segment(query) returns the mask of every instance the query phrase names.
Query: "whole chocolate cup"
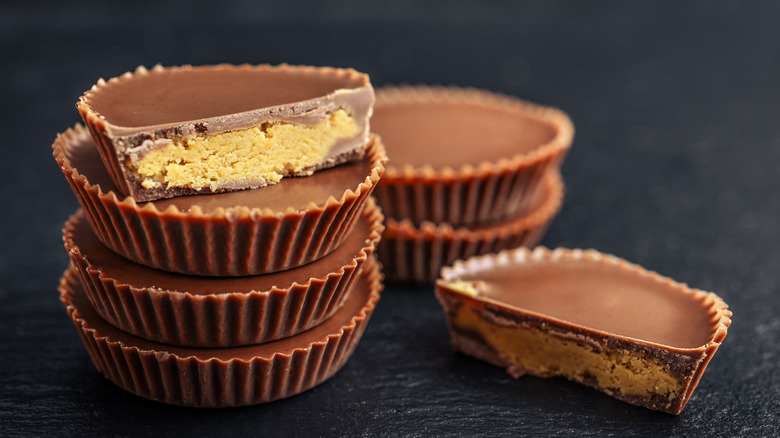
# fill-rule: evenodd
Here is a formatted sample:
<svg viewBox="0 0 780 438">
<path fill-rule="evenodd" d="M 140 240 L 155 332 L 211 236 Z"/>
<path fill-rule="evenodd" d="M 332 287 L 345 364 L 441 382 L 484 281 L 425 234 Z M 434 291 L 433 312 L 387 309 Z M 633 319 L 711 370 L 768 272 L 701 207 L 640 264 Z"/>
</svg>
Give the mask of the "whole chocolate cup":
<svg viewBox="0 0 780 438">
<path fill-rule="evenodd" d="M 574 128 L 568 116 L 558 109 L 541 106 L 503 95 L 472 89 L 418 86 L 414 87 L 385 87 L 376 90 L 376 102 L 372 119 L 372 130 L 382 137 L 392 160 L 374 195 L 388 218 L 399 220 L 408 219 L 418 227 L 425 222 L 446 223 L 453 227 L 481 225 L 512 219 L 530 212 L 535 206 L 531 201 L 543 187 L 544 176 L 551 171 L 558 171 L 573 142 Z"/>
<path fill-rule="evenodd" d="M 199 347 L 228 347 L 263 343 L 294 335 L 317 325 L 332 315 L 343 303 L 346 292 L 374 250 L 384 230 L 382 213 L 370 198 L 364 210 L 350 234 L 338 248 L 323 258 L 301 267 L 267 275 L 236 277 L 194 277 L 160 271 L 137 264 L 117 255 L 101 244 L 90 228 L 82 210 L 73 215 L 65 225 L 63 240 L 73 266 L 77 271 L 91 305 L 102 318 L 119 329 L 151 341 L 180 346 Z"/>
<path fill-rule="evenodd" d="M 392 219 L 386 219 L 386 229 L 377 251 L 383 264 L 386 277 L 389 281 L 416 283 L 432 283 L 439 275 L 440 269 L 456 260 L 521 246 L 532 247 L 538 244 L 562 206 L 564 189 L 560 173 L 552 170 L 545 179 L 545 190 L 536 194 L 531 200 L 535 206 L 531 211 L 519 217 L 494 224 L 480 226 L 455 228 L 447 224 L 437 225 L 427 221 L 417 228 L 410 220 L 396 221 Z"/>
<path fill-rule="evenodd" d="M 126 333 L 103 321 L 90 305 L 76 274 L 71 268 L 65 273 L 59 286 L 60 296 L 97 370 L 116 385 L 139 396 L 166 403 L 196 407 L 225 407 L 251 405 L 277 400 L 298 394 L 322 383 L 341 369 L 353 352 L 373 312 L 382 290 L 382 277 L 378 263 L 369 261 L 360 277 L 355 281 L 343 306 L 330 318 L 318 326 L 294 336 L 268 343 L 243 347 L 216 349 L 194 349 L 150 342 Z"/>
<path fill-rule="evenodd" d="M 365 202 L 384 172 L 387 157 L 380 139 L 374 135 L 369 142 L 364 159 L 318 172 L 308 177 L 288 178 L 277 184 L 259 189 L 207 195 L 189 196 L 139 203 L 132 197 L 120 197 L 115 190 L 89 134 L 83 126 L 77 125 L 58 136 L 53 145 L 53 155 L 74 192 L 98 238 L 113 251 L 135 262 L 158 269 L 190 275 L 215 276 L 237 276 L 265 274 L 293 268 L 314 261 L 328 254 L 342 242 L 351 229 Z"/>
<path fill-rule="evenodd" d="M 436 294 L 443 307 L 455 349 L 503 368 L 515 378 L 526 374 L 542 377 L 561 376 L 594 388 L 620 400 L 636 405 L 678 415 L 690 399 L 708 364 L 726 336 L 732 314 L 725 302 L 714 293 L 692 288 L 617 257 L 592 250 L 550 249 L 539 247 L 532 250 L 521 248 L 470 258 L 442 269 L 441 279 L 436 282 Z"/>
</svg>

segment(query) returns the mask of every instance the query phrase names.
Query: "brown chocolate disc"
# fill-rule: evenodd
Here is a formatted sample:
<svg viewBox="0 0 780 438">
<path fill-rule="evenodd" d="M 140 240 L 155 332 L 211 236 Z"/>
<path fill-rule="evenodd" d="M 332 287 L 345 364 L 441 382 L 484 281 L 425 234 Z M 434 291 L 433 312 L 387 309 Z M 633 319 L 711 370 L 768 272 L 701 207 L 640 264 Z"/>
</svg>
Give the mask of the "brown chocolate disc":
<svg viewBox="0 0 780 438">
<path fill-rule="evenodd" d="M 490 224 L 468 227 L 453 227 L 448 224 L 435 224 L 427 221 L 417 228 L 410 220 L 396 221 L 392 219 L 386 219 L 386 230 L 378 250 L 379 256 L 383 263 L 388 280 L 419 283 L 432 283 L 439 275 L 440 269 L 456 260 L 522 246 L 533 247 L 540 241 L 552 221 L 560 210 L 563 201 L 564 189 L 560 174 L 555 171 L 548 174 L 544 182 L 545 191 L 539 193 L 529 200 L 534 206 L 528 213 L 517 217 Z"/>
<path fill-rule="evenodd" d="M 454 346 L 465 353 L 503 367 L 514 376 L 529 374 L 541 377 L 562 376 L 595 388 L 626 402 L 656 410 L 677 414 L 684 408 L 712 356 L 725 338 L 731 315 L 727 305 L 715 294 L 693 289 L 615 257 L 593 251 L 537 248 L 533 250 L 519 249 L 472 258 L 442 270 L 442 278 L 437 281 L 437 293 L 446 313 Z"/>
<path fill-rule="evenodd" d="M 101 319 L 91 306 L 75 272 L 69 269 L 61 279 L 60 296 L 96 368 L 111 381 L 122 388 L 139 396 L 167 403 L 199 407 L 222 407 L 258 404 L 292 396 L 320 384 L 341 369 L 354 350 L 378 301 L 382 288 L 379 265 L 373 262 L 367 264 L 361 276 L 355 281 L 343 306 L 330 318 L 318 326 L 294 336 L 271 342 L 252 346 L 213 349 L 178 347 L 153 342 L 139 338 L 118 329 Z"/>
<path fill-rule="evenodd" d="M 529 200 L 543 190 L 544 177 L 550 171 L 557 171 L 572 144 L 574 129 L 569 117 L 559 110 L 540 106 L 509 97 L 472 89 L 429 87 L 389 87 L 378 89 L 371 129 L 382 137 L 392 159 L 387 172 L 375 194 L 387 217 L 397 220 L 407 219 L 419 227 L 424 222 L 445 223 L 454 227 L 483 225 L 521 216 L 535 207 Z"/>
<path fill-rule="evenodd" d="M 119 197 L 101 162 L 92 139 L 83 127 L 79 125 L 58 136 L 53 146 L 54 155 L 78 199 L 99 239 L 112 250 L 133 261 L 158 269 L 192 275 L 217 276 L 258 275 L 292 268 L 314 261 L 329 253 L 343 241 L 383 172 L 386 159 L 381 141 L 374 136 L 367 147 L 365 159 L 318 172 L 308 177 L 284 179 L 281 183 L 257 189 L 208 195 L 188 196 L 138 204 L 132 197 Z"/>
<path fill-rule="evenodd" d="M 106 321 L 123 330 L 145 339 L 174 345 L 198 347 L 224 347 L 255 344 L 290 336 L 317 325 L 338 309 L 350 285 L 374 251 L 383 231 L 381 212 L 371 199 L 349 235 L 339 247 L 324 257 L 306 265 L 272 274 L 236 277 L 211 277 L 191 276 L 153 269 L 130 261 L 114 253 L 98 240 L 82 212 L 75 214 L 66 224 L 63 238 L 73 266 L 78 272 L 92 306 Z"/>
</svg>

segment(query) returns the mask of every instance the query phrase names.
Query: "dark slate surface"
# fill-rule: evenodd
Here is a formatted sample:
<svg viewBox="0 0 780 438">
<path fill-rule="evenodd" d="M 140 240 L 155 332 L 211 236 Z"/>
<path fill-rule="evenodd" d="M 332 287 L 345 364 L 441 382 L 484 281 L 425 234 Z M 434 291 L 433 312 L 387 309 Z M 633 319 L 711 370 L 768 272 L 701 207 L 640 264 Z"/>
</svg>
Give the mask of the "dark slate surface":
<svg viewBox="0 0 780 438">
<path fill-rule="evenodd" d="M 72 2 L 5 2 L 0 8 L 0 82 L 2 149 L 3 250 L 0 259 L 0 436 L 244 435 L 353 436 L 509 435 L 588 436 L 777 436 L 780 410 L 778 275 L 780 264 L 780 35 L 777 2 L 692 2 L 662 4 L 631 2 L 552 2 L 525 4 L 409 1 L 368 6 L 362 2 L 305 2 L 294 5 L 222 2 L 219 10 L 182 3 L 134 2 L 124 10 L 105 4 L 88 7 Z M 432 83 L 466 85 L 507 93 L 567 110 L 577 126 L 575 145 L 562 170 L 568 187 L 565 205 L 543 242 L 546 246 L 590 247 L 614 254 L 694 286 L 719 293 L 736 314 L 729 334 L 683 413 L 677 417 L 636 408 L 561 379 L 511 378 L 499 369 L 451 352 L 442 314 L 430 287 L 389 286 L 360 346 L 345 368 L 322 386 L 285 401 L 241 409 L 199 410 L 168 406 L 138 398 L 112 385 L 95 371 L 56 295 L 56 284 L 67 263 L 59 228 L 78 205 L 51 157 L 49 147 L 56 133 L 79 121 L 74 101 L 100 77 L 111 77 L 140 65 L 281 62 L 351 66 L 370 73 L 374 83 Z"/>
</svg>

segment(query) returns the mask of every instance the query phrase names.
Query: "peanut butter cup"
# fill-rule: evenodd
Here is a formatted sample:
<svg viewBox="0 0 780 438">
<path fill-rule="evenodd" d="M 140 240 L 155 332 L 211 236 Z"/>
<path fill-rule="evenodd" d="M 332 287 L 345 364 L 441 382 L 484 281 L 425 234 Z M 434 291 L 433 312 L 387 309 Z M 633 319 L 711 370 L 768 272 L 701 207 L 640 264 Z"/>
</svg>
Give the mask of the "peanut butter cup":
<svg viewBox="0 0 780 438">
<path fill-rule="evenodd" d="M 360 158 L 367 140 L 374 95 L 368 76 L 351 69 L 281 65 L 238 66 L 222 64 L 213 66 L 156 67 L 150 70 L 142 67 L 107 81 L 101 80 L 80 98 L 77 107 L 99 148 L 101 156 L 118 191 L 139 201 L 145 201 L 187 194 L 212 193 L 259 187 L 278 182 L 283 176 L 308 175 L 317 170 Z"/>
<path fill-rule="evenodd" d="M 316 325 L 332 315 L 342 303 L 346 292 L 366 261 L 373 253 L 383 231 L 382 213 L 371 199 L 350 234 L 336 250 L 321 259 L 300 267 L 267 275 L 235 277 L 194 277 L 157 270 L 130 261 L 112 252 L 97 239 L 81 210 L 66 223 L 63 240 L 73 265 L 80 276 L 89 301 L 101 318 L 118 328 L 147 340 L 181 346 L 202 347 L 227 347 L 262 343 L 293 335 Z"/>
<path fill-rule="evenodd" d="M 154 268 L 191 275 L 218 276 L 257 275 L 289 269 L 317 260 L 335 249 L 347 235 L 384 170 L 386 155 L 378 137 L 372 136 L 362 159 L 320 171 L 306 178 L 287 178 L 280 183 L 258 189 L 194 196 L 183 196 L 141 203 L 132 197 L 121 197 L 101 161 L 97 149 L 88 132 L 79 125 L 57 136 L 53 146 L 53 155 L 77 197 L 99 239 L 113 251 L 131 260 Z"/>
<path fill-rule="evenodd" d="M 531 195 L 528 200 L 534 207 L 524 215 L 494 223 L 469 227 L 454 227 L 447 224 L 435 224 L 427 221 L 417 228 L 409 219 L 398 221 L 388 218 L 385 223 L 386 229 L 378 249 L 378 254 L 384 266 L 385 274 L 388 280 L 421 283 L 432 283 L 439 275 L 440 269 L 456 260 L 522 246 L 532 247 L 540 241 L 550 224 L 562 207 L 564 191 L 561 175 L 556 171 L 551 171 L 544 179 L 544 190 Z"/>
<path fill-rule="evenodd" d="M 319 385 L 341 369 L 353 352 L 372 314 L 382 289 L 379 264 L 371 260 L 351 287 L 344 305 L 330 318 L 321 324 L 294 336 L 263 344 L 229 348 L 189 348 L 172 346 L 141 339 L 116 328 L 102 319 L 92 308 L 75 271 L 71 268 L 64 274 L 59 287 L 61 300 L 65 306 L 97 370 L 118 386 L 141 397 L 173 404 L 198 407 L 222 407 L 258 404 L 292 396 Z"/>
<path fill-rule="evenodd" d="M 528 200 L 543 188 L 544 176 L 551 170 L 557 170 L 569 149 L 573 140 L 574 128 L 568 116 L 560 110 L 540 106 L 509 97 L 472 89 L 429 87 L 390 87 L 377 90 L 374 114 L 371 120 L 372 131 L 381 136 L 392 160 L 375 194 L 387 217 L 398 220 L 408 219 L 417 227 L 424 222 L 446 223 L 454 227 L 486 224 L 522 216 L 536 206 Z"/>
<path fill-rule="evenodd" d="M 436 285 L 436 293 L 445 311 L 454 347 L 464 353 L 505 368 L 514 378 L 526 374 L 542 377 L 561 376 L 597 389 L 625 402 L 678 415 L 689 400 L 707 365 L 725 337 L 731 321 L 728 306 L 715 294 L 693 289 L 618 258 L 593 251 L 538 248 L 534 250 L 520 249 L 472 258 L 444 269 Z"/>
</svg>

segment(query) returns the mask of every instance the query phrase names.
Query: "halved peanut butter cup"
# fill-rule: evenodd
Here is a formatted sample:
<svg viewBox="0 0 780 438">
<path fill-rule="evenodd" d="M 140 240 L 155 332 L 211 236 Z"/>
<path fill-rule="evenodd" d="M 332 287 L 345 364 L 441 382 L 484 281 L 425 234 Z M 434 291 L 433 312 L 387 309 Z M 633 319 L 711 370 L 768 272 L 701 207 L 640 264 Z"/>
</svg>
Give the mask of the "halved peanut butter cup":
<svg viewBox="0 0 780 438">
<path fill-rule="evenodd" d="M 92 308 L 75 271 L 71 268 L 64 275 L 59 286 L 60 296 L 96 368 L 117 386 L 142 397 L 171 404 L 199 407 L 225 407 L 257 404 L 289 397 L 307 390 L 322 383 L 342 368 L 353 352 L 373 312 L 382 290 L 380 265 L 371 259 L 352 286 L 344 304 L 335 314 L 320 325 L 294 336 L 267 343 L 242 347 L 209 349 L 177 347 L 141 339 L 118 329 L 103 320 Z"/>
<path fill-rule="evenodd" d="M 543 377 L 561 376 L 597 389 L 628 403 L 678 415 L 689 400 L 707 365 L 725 337 L 731 322 L 731 313 L 723 300 L 714 294 L 694 289 L 616 257 L 591 250 L 546 249 L 541 247 L 533 250 L 523 248 L 472 258 L 443 269 L 436 286 L 436 293 L 445 311 L 454 347 L 464 353 L 505 368 L 515 377 L 527 374 Z"/>
<path fill-rule="evenodd" d="M 408 219 L 419 227 L 423 222 L 446 223 L 454 227 L 494 223 L 524 215 L 536 207 L 531 201 L 538 191 L 544 191 L 544 176 L 552 170 L 558 170 L 573 141 L 574 127 L 568 116 L 562 111 L 479 90 L 420 86 L 416 87 L 390 87 L 377 89 L 377 99 L 371 121 L 373 131 L 382 137 L 392 160 L 375 194 L 387 217 L 398 220 Z"/>
<path fill-rule="evenodd" d="M 338 248 L 326 256 L 304 266 L 266 275 L 235 277 L 196 277 L 156 270 L 130 261 L 112 252 L 99 241 L 91 229 L 81 210 L 66 223 L 63 239 L 73 266 L 78 272 L 91 305 L 103 319 L 118 328 L 147 340 L 181 346 L 200 347 L 227 347 L 263 343 L 293 335 L 317 325 L 329 317 L 342 305 L 346 292 L 374 250 L 384 230 L 381 211 L 370 199 L 350 234 Z"/>
<path fill-rule="evenodd" d="M 133 197 L 122 197 L 118 194 L 101 161 L 94 143 L 86 130 L 78 125 L 59 135 L 53 145 L 53 155 L 77 197 L 99 239 L 113 251 L 140 264 L 168 271 L 202 276 L 236 276 L 264 274 L 293 268 L 317 260 L 335 249 L 349 233 L 365 202 L 384 172 L 386 159 L 384 148 L 378 137 L 371 137 L 363 159 L 324 170 L 303 178 L 286 178 L 281 183 L 257 189 L 196 196 L 183 196 L 138 204 Z"/>
<path fill-rule="evenodd" d="M 456 260 L 522 246 L 533 247 L 540 241 L 552 221 L 562 207 L 564 192 L 563 182 L 558 171 L 551 171 L 544 179 L 544 191 L 534 194 L 529 200 L 535 207 L 530 211 L 518 217 L 487 225 L 455 228 L 447 224 L 435 224 L 427 221 L 417 228 L 410 220 L 396 221 L 392 219 L 386 219 L 386 229 L 378 249 L 379 257 L 384 266 L 385 274 L 388 280 L 421 283 L 432 283 L 439 275 L 440 269 Z"/>
<path fill-rule="evenodd" d="M 360 158 L 369 136 L 369 121 L 375 96 L 368 75 L 349 69 L 304 66 L 236 65 L 221 64 L 212 66 L 156 67 L 150 70 L 143 67 L 107 81 L 101 80 L 80 98 L 77 107 L 91 133 L 110 176 L 118 192 L 145 201 L 188 194 L 213 193 L 260 187 L 278 182 L 283 176 L 308 175 L 317 170 Z"/>
</svg>

